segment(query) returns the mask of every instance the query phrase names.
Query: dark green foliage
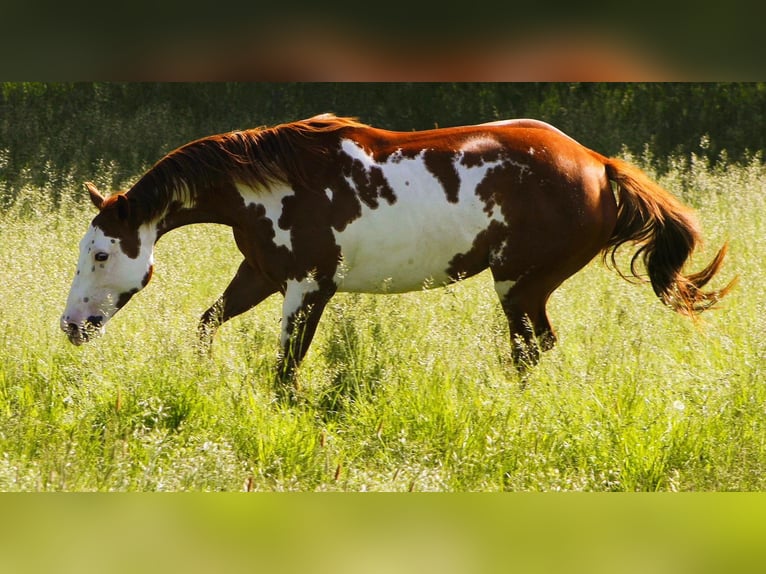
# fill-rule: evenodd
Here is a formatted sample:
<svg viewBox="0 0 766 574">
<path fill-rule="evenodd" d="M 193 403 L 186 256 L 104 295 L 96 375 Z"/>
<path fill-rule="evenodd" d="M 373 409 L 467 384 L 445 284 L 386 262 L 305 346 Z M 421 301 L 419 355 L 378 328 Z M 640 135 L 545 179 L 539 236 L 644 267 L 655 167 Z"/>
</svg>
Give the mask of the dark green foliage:
<svg viewBox="0 0 766 574">
<path fill-rule="evenodd" d="M 736 83 L 334 83 L 4 83 L 0 88 L 0 204 L 8 205 L 25 186 L 47 187 L 57 199 L 63 190 L 99 178 L 114 189 L 126 185 L 168 151 L 195 138 L 227 131 L 295 120 L 326 112 L 358 117 L 363 122 L 396 130 L 423 129 L 517 117 L 532 117 L 551 122 L 586 145 L 608 155 L 617 155 L 624 148 L 639 156 L 648 148 L 659 170 L 665 171 L 664 158 L 672 154 L 688 157 L 693 152 L 715 162 L 724 150 L 729 161 L 739 162 L 766 146 L 766 132 L 762 129 L 766 108 L 766 84 Z"/>
</svg>

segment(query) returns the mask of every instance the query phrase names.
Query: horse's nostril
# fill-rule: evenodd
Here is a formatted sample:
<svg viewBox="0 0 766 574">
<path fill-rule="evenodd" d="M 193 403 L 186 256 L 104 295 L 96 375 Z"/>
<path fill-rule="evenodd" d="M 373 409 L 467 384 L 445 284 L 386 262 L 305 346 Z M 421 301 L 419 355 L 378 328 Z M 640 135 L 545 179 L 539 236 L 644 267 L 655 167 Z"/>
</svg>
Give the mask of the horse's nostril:
<svg viewBox="0 0 766 574">
<path fill-rule="evenodd" d="M 87 318 L 87 322 L 97 328 L 99 328 L 102 326 L 103 316 L 90 316 Z"/>
</svg>

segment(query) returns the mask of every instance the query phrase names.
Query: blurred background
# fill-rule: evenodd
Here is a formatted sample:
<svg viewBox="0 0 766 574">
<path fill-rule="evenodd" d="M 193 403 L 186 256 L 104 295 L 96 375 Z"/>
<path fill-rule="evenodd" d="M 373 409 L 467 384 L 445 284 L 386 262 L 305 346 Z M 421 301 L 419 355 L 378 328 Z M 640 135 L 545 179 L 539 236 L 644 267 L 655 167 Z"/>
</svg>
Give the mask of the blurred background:
<svg viewBox="0 0 766 574">
<path fill-rule="evenodd" d="M 749 161 L 766 148 L 766 84 L 743 82 L 345 82 L 0 82 L 0 207 L 7 205 L 26 188 L 46 188 L 56 199 L 61 193 L 83 198 L 82 181 L 95 180 L 106 189 L 124 189 L 167 152 L 194 139 L 216 133 L 292 121 L 327 112 L 358 117 L 360 121 L 384 128 L 403 131 L 486 122 L 500 119 L 530 117 L 548 121 L 587 146 L 607 155 L 637 155 L 661 172 L 672 162 L 689 162 L 694 154 L 713 164 Z"/>
<path fill-rule="evenodd" d="M 189 5 L 124 3 L 86 7 L 13 0 L 5 4 L 0 29 L 0 77 L 9 80 L 168 80 L 357 81 L 679 81 L 763 80 L 765 66 L 761 53 L 762 28 L 749 3 L 736 0 L 725 3 L 692 5 L 654 2 L 635 4 L 572 3 L 553 6 L 537 3 L 509 3 L 494 5 L 454 3 L 424 4 L 398 2 L 364 6 L 348 3 L 255 3 L 235 7 L 212 2 Z"/>
</svg>

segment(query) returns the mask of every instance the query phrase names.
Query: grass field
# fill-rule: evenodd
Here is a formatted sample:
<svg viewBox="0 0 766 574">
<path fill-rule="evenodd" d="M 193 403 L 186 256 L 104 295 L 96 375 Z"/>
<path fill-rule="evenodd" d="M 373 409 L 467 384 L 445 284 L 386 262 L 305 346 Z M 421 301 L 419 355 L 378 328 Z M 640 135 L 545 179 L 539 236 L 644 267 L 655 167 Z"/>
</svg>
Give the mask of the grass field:
<svg viewBox="0 0 766 574">
<path fill-rule="evenodd" d="M 84 201 L 69 199 L 54 210 L 45 189 L 28 189 L 0 219 L 0 491 L 301 490 L 414 491 L 637 491 L 762 490 L 766 485 L 766 350 L 764 242 L 766 238 L 766 170 L 757 159 L 749 165 L 711 167 L 700 161 L 674 167 L 660 182 L 698 210 L 706 243 L 690 267 L 705 265 L 723 241 L 730 239 L 730 254 L 717 286 L 740 274 L 740 285 L 722 304 L 695 323 L 661 306 L 648 285 L 631 285 L 595 261 L 555 292 L 548 309 L 560 340 L 522 387 L 510 363 L 507 328 L 487 274 L 444 289 L 392 296 L 338 295 L 330 304 L 300 375 L 302 388 L 299 406 L 275 403 L 271 384 L 279 334 L 280 299 L 276 296 L 220 329 L 210 359 L 195 354 L 197 318 L 223 289 L 241 261 L 228 229 L 215 226 L 188 227 L 170 234 L 158 244 L 153 282 L 110 322 L 105 337 L 76 349 L 57 328 L 77 258 L 77 244 L 93 213 Z M 73 184 L 66 197 L 85 194 Z"/>
</svg>

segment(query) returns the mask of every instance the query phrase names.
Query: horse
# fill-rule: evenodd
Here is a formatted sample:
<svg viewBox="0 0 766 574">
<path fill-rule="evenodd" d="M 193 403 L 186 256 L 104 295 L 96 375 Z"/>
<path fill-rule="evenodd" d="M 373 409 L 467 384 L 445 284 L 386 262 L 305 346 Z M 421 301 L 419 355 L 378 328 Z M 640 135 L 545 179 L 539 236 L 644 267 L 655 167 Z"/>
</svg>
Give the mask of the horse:
<svg viewBox="0 0 766 574">
<path fill-rule="evenodd" d="M 61 328 L 76 346 L 102 334 L 107 321 L 152 279 L 154 244 L 171 229 L 202 222 L 229 225 L 244 259 L 223 293 L 199 319 L 199 341 L 209 346 L 219 326 L 279 292 L 283 297 L 280 343 L 276 367 L 277 381 L 295 381 L 295 372 L 307 352 L 325 307 L 336 292 L 399 293 L 447 285 L 489 269 L 509 328 L 511 357 L 518 370 L 526 373 L 557 340 L 545 308 L 551 293 L 598 254 L 625 279 L 647 281 L 638 266 L 642 262 L 656 296 L 672 310 L 691 317 L 715 305 L 732 287 L 737 278 L 719 290 L 702 289 L 720 270 L 729 244 L 724 244 L 704 270 L 686 275 L 681 270 L 701 238 L 694 212 L 630 163 L 592 151 L 549 124 L 529 118 L 401 133 L 372 127 L 352 118 L 323 114 L 305 120 L 209 136 L 187 143 L 158 160 L 129 190 L 104 197 L 92 183 L 84 184 L 97 211 L 80 243 L 76 272 L 61 320 Z M 619 269 L 614 254 L 626 243 L 634 246 L 629 275 Z"/>
</svg>

